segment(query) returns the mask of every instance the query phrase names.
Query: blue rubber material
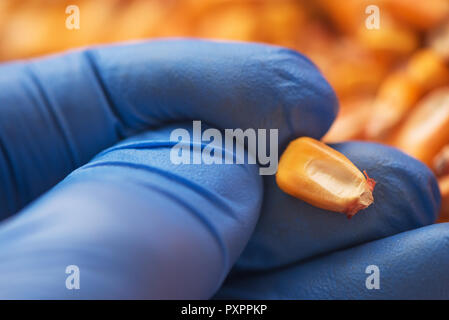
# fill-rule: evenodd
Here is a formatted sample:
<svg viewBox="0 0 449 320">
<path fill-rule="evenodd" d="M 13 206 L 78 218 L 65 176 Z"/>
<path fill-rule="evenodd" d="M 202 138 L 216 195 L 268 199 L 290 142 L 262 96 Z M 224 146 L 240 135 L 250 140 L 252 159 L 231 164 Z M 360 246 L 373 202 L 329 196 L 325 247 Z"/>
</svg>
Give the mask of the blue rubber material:
<svg viewBox="0 0 449 320">
<path fill-rule="evenodd" d="M 291 139 L 304 135 L 319 138 L 326 132 L 336 116 L 337 100 L 332 90 L 316 68 L 300 54 L 280 47 L 252 44 L 186 40 L 162 40 L 87 49 L 31 61 L 0 65 L 0 146 L 0 269 L 0 298 L 199 298 L 316 298 L 448 298 L 447 225 L 427 226 L 435 220 L 441 202 L 435 178 L 424 165 L 394 149 L 376 144 L 353 142 L 333 146 L 379 182 L 374 192 L 375 203 L 348 221 L 344 215 L 318 209 L 282 193 L 275 184 L 273 176 L 261 177 L 257 165 L 174 165 L 169 157 L 173 144 L 169 136 L 174 129 L 183 128 L 191 132 L 192 120 L 202 120 L 205 127 L 230 128 L 279 129 L 280 153 Z M 367 265 L 378 265 L 380 272 L 380 290 L 368 290 L 365 286 Z M 68 265 L 77 265 L 80 271 L 80 290 L 68 290 L 65 285 Z"/>
</svg>

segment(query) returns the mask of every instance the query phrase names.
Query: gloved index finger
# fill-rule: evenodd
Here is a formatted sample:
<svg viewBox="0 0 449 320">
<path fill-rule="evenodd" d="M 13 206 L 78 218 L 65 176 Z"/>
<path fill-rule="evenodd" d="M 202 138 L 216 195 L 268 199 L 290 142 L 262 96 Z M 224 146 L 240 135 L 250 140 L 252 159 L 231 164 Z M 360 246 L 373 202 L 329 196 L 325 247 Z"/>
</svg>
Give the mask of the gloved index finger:
<svg viewBox="0 0 449 320">
<path fill-rule="evenodd" d="M 279 130 L 279 143 L 281 147 L 291 138 L 302 135 L 318 138 L 325 133 L 335 118 L 337 106 L 335 94 L 316 68 L 305 58 L 294 51 L 283 48 L 258 44 L 216 42 L 193 40 L 164 40 L 88 49 L 29 62 L 0 65 L 0 187 L 0 219 L 15 212 L 56 183 L 75 168 L 87 162 L 92 156 L 121 139 L 149 128 L 176 121 L 201 120 L 219 128 L 271 128 Z"/>
<path fill-rule="evenodd" d="M 279 47 L 256 44 L 185 40 L 183 41 L 160 41 L 140 44 L 132 47 L 124 46 L 96 49 L 89 51 L 90 63 L 95 66 L 118 116 L 122 121 L 125 129 L 135 130 L 142 126 L 152 125 L 156 126 L 168 121 L 200 119 L 220 128 L 274 128 L 280 130 L 280 141 L 283 142 L 299 135 L 321 137 L 332 123 L 336 113 L 336 99 L 332 90 L 316 68 L 306 58 L 294 51 Z M 126 55 L 130 55 L 130 59 L 122 59 Z"/>
</svg>

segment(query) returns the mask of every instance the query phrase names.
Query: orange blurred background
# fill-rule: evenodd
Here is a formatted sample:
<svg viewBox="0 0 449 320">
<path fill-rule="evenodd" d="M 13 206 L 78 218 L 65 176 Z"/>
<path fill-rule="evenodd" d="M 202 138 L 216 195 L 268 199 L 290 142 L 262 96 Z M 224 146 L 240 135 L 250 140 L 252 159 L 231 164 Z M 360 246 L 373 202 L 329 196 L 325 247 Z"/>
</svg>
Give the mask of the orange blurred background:
<svg viewBox="0 0 449 320">
<path fill-rule="evenodd" d="M 404 0 L 325 0 L 311 1 L 289 0 L 81 0 L 1 0 L 0 5 L 0 60 L 8 60 L 39 55 L 87 45 L 145 38 L 187 36 L 266 42 L 294 48 L 308 55 L 323 71 L 341 97 L 364 92 L 374 92 L 385 75 L 392 66 L 405 59 L 425 41 L 425 36 L 445 19 L 449 10 L 449 2 L 445 0 L 432 0 L 411 2 Z M 382 25 L 378 31 L 365 29 L 365 7 L 372 4 L 379 5 Z M 80 10 L 80 30 L 70 30 L 65 27 L 66 14 L 65 7 L 76 4 Z"/>
<path fill-rule="evenodd" d="M 393 145 L 426 163 L 439 176 L 444 202 L 442 214 L 449 218 L 449 0 L 408 1 L 404 0 L 317 0 L 313 1 L 297 0 L 76 0 L 0 0 L 0 61 L 26 58 L 88 45 L 157 37 L 195 37 L 263 42 L 290 47 L 304 53 L 319 67 L 336 91 L 340 101 L 341 109 L 338 119 L 324 139 L 327 143 L 354 139 L 371 140 Z M 66 7 L 70 5 L 77 5 L 80 11 L 80 29 L 66 29 Z M 368 29 L 365 23 L 371 12 L 366 11 L 371 4 L 379 7 L 380 29 Z"/>
</svg>

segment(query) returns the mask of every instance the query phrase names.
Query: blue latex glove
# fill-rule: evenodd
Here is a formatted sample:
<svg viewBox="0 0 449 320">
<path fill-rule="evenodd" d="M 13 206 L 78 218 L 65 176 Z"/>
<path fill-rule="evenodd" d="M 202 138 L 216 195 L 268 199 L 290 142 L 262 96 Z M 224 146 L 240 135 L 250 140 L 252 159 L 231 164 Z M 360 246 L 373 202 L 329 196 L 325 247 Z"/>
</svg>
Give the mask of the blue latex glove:
<svg viewBox="0 0 449 320">
<path fill-rule="evenodd" d="M 262 213 L 253 236 L 221 291 L 217 294 L 216 298 L 293 299 L 449 299 L 449 276 L 447 272 L 449 265 L 449 223 L 422 227 L 435 221 L 440 205 L 440 195 L 432 173 L 421 163 L 392 148 L 369 143 L 350 142 L 333 146 L 352 160 L 360 169 L 365 169 L 378 183 L 374 190 L 374 204 L 356 214 L 350 221 L 343 215 L 315 208 L 281 192 L 270 177 L 265 185 L 265 194 Z M 380 289 L 367 289 L 366 280 L 372 285 L 373 270 L 366 271 L 368 266 L 377 266 Z"/>
<path fill-rule="evenodd" d="M 349 221 L 342 215 L 317 209 L 284 194 L 274 185 L 274 177 L 261 178 L 256 165 L 173 165 L 169 160 L 171 130 L 181 127 L 190 128 L 192 119 L 199 119 L 217 128 L 278 128 L 281 149 L 294 137 L 305 135 L 318 138 L 326 132 L 336 115 L 336 98 L 327 83 L 308 60 L 289 50 L 265 45 L 186 41 L 160 41 L 85 50 L 32 62 L 8 64 L 0 67 L 0 214 L 4 218 L 18 213 L 0 224 L 0 298 L 209 298 L 215 293 L 246 245 L 261 211 L 261 218 L 250 242 L 218 297 L 246 297 L 253 298 L 403 297 L 407 296 L 448 297 L 447 225 L 439 225 L 402 233 L 433 222 L 440 202 L 434 177 L 423 165 L 392 149 L 372 144 L 343 144 L 336 147 L 379 181 L 375 194 L 376 203 Z M 364 289 L 365 280 L 364 265 L 377 263 L 381 271 L 381 289 L 374 292 Z M 77 265 L 80 270 L 80 290 L 68 290 L 65 286 L 67 265 Z M 23 208 L 75 169 L 84 165 L 28 207 Z M 105 151 L 85 165 L 96 154 L 123 139 L 146 131 Z"/>
</svg>

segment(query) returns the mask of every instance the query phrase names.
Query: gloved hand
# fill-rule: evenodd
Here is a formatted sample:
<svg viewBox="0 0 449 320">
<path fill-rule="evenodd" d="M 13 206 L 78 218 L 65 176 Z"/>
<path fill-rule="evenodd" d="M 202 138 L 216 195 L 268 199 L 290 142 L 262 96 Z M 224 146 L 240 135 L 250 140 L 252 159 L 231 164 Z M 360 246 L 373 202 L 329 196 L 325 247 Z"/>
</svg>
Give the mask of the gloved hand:
<svg viewBox="0 0 449 320">
<path fill-rule="evenodd" d="M 245 250 L 216 298 L 290 299 L 449 299 L 449 277 L 447 270 L 449 263 L 449 223 L 426 226 L 436 220 L 440 204 L 440 196 L 432 173 L 421 163 L 395 149 L 370 143 L 350 142 L 332 146 L 354 162 L 360 169 L 364 169 L 378 182 L 374 190 L 374 203 L 366 209 L 357 213 L 350 221 L 343 215 L 315 208 L 280 191 L 271 176 L 265 184 L 263 209 L 255 231 Z"/>
<path fill-rule="evenodd" d="M 282 193 L 276 186 L 272 176 L 262 178 L 256 165 L 175 165 L 170 160 L 170 134 L 174 128 L 191 128 L 190 120 L 198 119 L 216 128 L 278 128 L 280 151 L 295 137 L 304 135 L 320 138 L 329 128 L 336 114 L 336 98 L 327 83 L 309 61 L 297 53 L 281 48 L 261 45 L 180 40 L 149 42 L 84 50 L 31 62 L 19 62 L 0 66 L 0 209 L 1 218 L 12 216 L 0 224 L 0 298 L 209 298 L 215 293 L 247 243 L 261 211 L 261 218 L 252 239 L 217 297 L 272 298 L 420 297 L 448 297 L 447 224 L 400 233 L 433 223 L 440 201 L 434 177 L 423 165 L 393 149 L 372 144 L 349 143 L 335 146 L 379 182 L 374 194 L 375 204 L 348 221 L 345 216 L 320 210 Z M 365 265 L 376 264 L 380 267 L 381 289 L 372 291 L 365 289 Z M 65 285 L 68 276 L 65 272 L 68 265 L 76 265 L 80 272 L 80 289 L 68 290 Z M 94 155 L 127 137 L 132 137 L 105 151 L 86 164 Z M 71 172 L 68 177 L 42 196 L 40 196 Z"/>
</svg>

